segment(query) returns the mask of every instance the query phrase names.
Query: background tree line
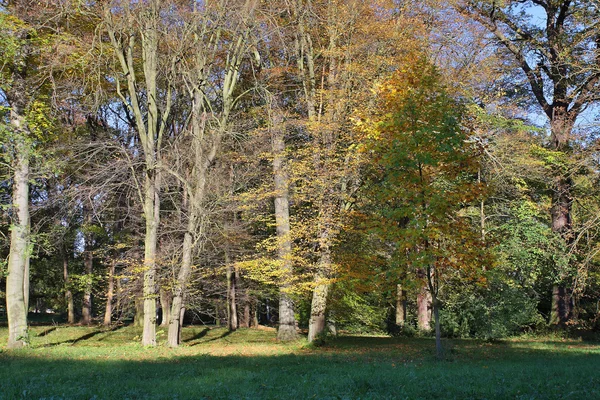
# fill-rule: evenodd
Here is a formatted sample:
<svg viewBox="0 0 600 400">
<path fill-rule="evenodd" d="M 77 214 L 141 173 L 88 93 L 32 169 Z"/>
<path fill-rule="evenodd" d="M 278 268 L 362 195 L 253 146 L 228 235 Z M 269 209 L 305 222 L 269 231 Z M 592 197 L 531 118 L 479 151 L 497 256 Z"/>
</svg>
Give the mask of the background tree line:
<svg viewBox="0 0 600 400">
<path fill-rule="evenodd" d="M 2 156 L 0 250 L 11 348 L 27 344 L 27 311 L 64 313 L 67 322 L 89 324 L 100 318 L 106 325 L 131 319 L 143 329 L 142 344 L 156 345 L 156 324 L 164 325 L 169 346 L 178 346 L 183 322 L 227 323 L 230 329 L 277 323 L 279 340 L 296 339 L 299 327 L 308 329 L 309 342 L 331 330 L 332 322 L 347 330 L 430 331 L 433 318 L 436 335 L 498 337 L 550 326 L 594 329 L 598 319 L 598 212 L 596 136 L 600 70 L 598 2 L 562 0 L 437 2 L 302 0 L 260 2 L 255 0 L 100 2 L 14 0 L 3 2 L 0 12 L 0 73 Z"/>
</svg>

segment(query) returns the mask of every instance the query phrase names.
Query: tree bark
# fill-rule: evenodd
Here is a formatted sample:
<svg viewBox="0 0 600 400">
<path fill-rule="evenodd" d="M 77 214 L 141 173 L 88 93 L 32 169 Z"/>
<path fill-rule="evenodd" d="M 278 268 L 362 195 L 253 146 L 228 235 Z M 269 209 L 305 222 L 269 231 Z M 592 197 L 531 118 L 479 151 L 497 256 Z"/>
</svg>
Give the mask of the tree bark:
<svg viewBox="0 0 600 400">
<path fill-rule="evenodd" d="M 233 331 L 237 330 L 238 326 L 237 310 L 236 299 L 236 275 L 233 266 L 229 265 L 227 267 L 227 292 L 228 314 L 228 327 L 229 331 Z"/>
<path fill-rule="evenodd" d="M 252 312 L 251 327 L 257 328 L 259 325 L 259 318 L 258 299 L 255 299 L 254 304 L 253 302 Z"/>
<path fill-rule="evenodd" d="M 93 234 L 88 232 L 84 234 L 85 240 L 85 248 L 83 256 L 84 258 L 84 265 L 86 277 L 85 289 L 84 289 L 82 309 L 82 318 L 81 323 L 85 325 L 90 325 L 92 321 L 92 292 L 93 270 L 93 253 L 92 248 L 93 238 Z M 91 227 L 91 210 L 84 208 L 84 212 L 86 214 L 87 226 L 83 229 Z"/>
<path fill-rule="evenodd" d="M 418 329 L 422 331 L 429 331 L 431 328 L 431 302 L 432 304 L 431 294 L 426 284 L 421 289 L 417 296 L 417 311 Z"/>
<path fill-rule="evenodd" d="M 435 325 L 435 330 L 436 352 L 436 356 L 440 361 L 443 357 L 443 350 L 441 340 L 440 318 L 439 317 L 439 300 L 435 296 L 432 301 L 432 303 Z"/>
<path fill-rule="evenodd" d="M 170 291 L 162 287 L 161 287 L 159 291 L 161 308 L 162 310 L 162 319 L 160 325 L 162 327 L 168 327 L 170 323 L 170 319 L 172 303 L 172 295 Z"/>
<path fill-rule="evenodd" d="M 251 325 L 251 305 L 249 295 L 249 290 L 245 288 L 244 295 L 244 308 L 242 316 L 243 316 L 242 320 L 240 322 L 240 327 L 249 328 Z"/>
<path fill-rule="evenodd" d="M 329 243 L 321 243 L 321 257 L 315 278 L 316 287 L 313 291 L 313 295 L 311 305 L 311 316 L 309 321 L 308 342 L 313 342 L 318 335 L 324 332 L 326 325 L 326 312 L 327 298 L 329 290 L 329 284 L 327 275 L 331 270 L 331 256 Z M 322 233 L 321 238 L 324 242 L 328 241 L 328 235 Z"/>
<path fill-rule="evenodd" d="M 109 268 L 108 281 L 107 295 L 106 300 L 106 304 L 103 324 L 108 327 L 111 323 L 112 309 L 112 304 L 114 297 L 114 285 L 115 265 L 115 261 L 111 261 Z"/>
<path fill-rule="evenodd" d="M 158 193 L 156 187 L 156 179 L 147 170 L 144 214 L 146 221 L 144 265 L 143 286 L 143 294 L 144 304 L 142 345 L 147 346 L 156 346 L 156 287 L 155 283 L 156 271 L 156 262 L 160 204 L 158 200 Z"/>
<path fill-rule="evenodd" d="M 184 236 L 182 262 L 181 266 L 173 293 L 173 300 L 170 314 L 170 318 L 167 343 L 171 347 L 177 347 L 180 343 L 181 333 L 181 329 L 183 322 L 184 299 L 185 289 L 192 266 L 192 256 L 193 242 L 192 231 L 188 230 Z M 190 219 L 188 222 L 188 227 L 195 226 L 195 222 Z"/>
<path fill-rule="evenodd" d="M 143 328 L 144 324 L 144 303 L 143 298 L 136 295 L 136 297 L 134 300 L 135 311 L 134 320 L 134 326 L 139 328 Z"/>
<path fill-rule="evenodd" d="M 401 284 L 397 284 L 396 307 L 395 322 L 399 327 L 403 327 L 405 323 L 406 319 L 406 294 Z"/>
<path fill-rule="evenodd" d="M 571 211 L 573 198 L 571 194 L 573 185 L 572 179 L 568 176 L 558 167 L 554 177 L 552 196 L 551 216 L 552 220 L 552 228 L 553 232 L 558 233 L 565 242 L 567 246 L 571 244 L 573 239 Z M 552 146 L 554 151 L 568 151 L 569 144 L 574 122 L 569 114 L 566 106 L 560 107 L 555 104 L 553 117 L 551 121 Z M 564 326 L 568 321 L 570 317 L 570 299 L 565 281 L 557 282 L 553 287 L 552 296 L 551 313 L 549 322 L 551 325 Z"/>
<path fill-rule="evenodd" d="M 278 243 L 278 259 L 281 264 L 282 280 L 279 286 L 279 323 L 277 339 L 281 341 L 294 340 L 298 338 L 294 313 L 294 305 L 290 293 L 293 270 L 292 259 L 292 246 L 290 234 L 289 206 L 288 187 L 288 176 L 285 170 L 285 146 L 283 134 L 283 121 L 277 110 L 273 110 L 275 114 L 272 119 L 272 150 L 274 155 L 273 164 L 274 185 L 276 194 L 274 199 L 276 227 Z"/>
<path fill-rule="evenodd" d="M 19 348 L 27 345 L 29 341 L 27 321 L 29 297 L 30 224 L 29 205 L 29 158 L 30 150 L 23 132 L 23 118 L 15 111 L 11 109 L 11 122 L 16 131 L 13 191 L 13 206 L 15 210 L 15 218 L 12 224 L 10 248 L 8 262 L 8 275 L 6 279 L 6 299 L 9 330 L 8 343 L 8 348 Z"/>
<path fill-rule="evenodd" d="M 72 293 L 70 287 L 70 281 L 68 269 L 68 258 L 66 250 L 63 249 L 63 275 L 65 291 L 65 299 L 67 307 L 67 324 L 74 324 L 75 322 L 74 302 Z"/>
<path fill-rule="evenodd" d="M 324 332 L 326 325 L 326 315 L 325 313 L 326 309 L 327 297 L 329 289 L 329 284 L 318 284 L 314 290 L 311 305 L 311 315 L 309 323 L 308 342 L 313 342 L 318 335 Z"/>
</svg>

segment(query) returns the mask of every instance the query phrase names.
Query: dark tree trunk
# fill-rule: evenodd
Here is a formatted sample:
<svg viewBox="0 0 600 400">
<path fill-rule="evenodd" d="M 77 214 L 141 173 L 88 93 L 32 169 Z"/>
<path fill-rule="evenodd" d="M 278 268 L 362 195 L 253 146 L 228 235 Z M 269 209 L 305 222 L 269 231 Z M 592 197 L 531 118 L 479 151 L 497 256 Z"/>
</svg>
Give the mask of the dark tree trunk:
<svg viewBox="0 0 600 400">
<path fill-rule="evenodd" d="M 435 330 L 436 352 L 436 356 L 439 360 L 443 358 L 443 350 L 441 340 L 440 318 L 439 317 L 439 301 L 436 296 L 432 302 L 433 311 L 435 324 Z"/>
<path fill-rule="evenodd" d="M 573 182 L 569 175 L 559 166 L 553 170 L 554 178 L 552 193 L 552 205 L 551 209 L 552 231 L 558 233 L 568 246 L 573 243 L 572 220 L 571 215 Z M 568 152 L 571 134 L 574 122 L 567 110 L 567 105 L 554 104 L 554 112 L 551 124 L 552 143 L 554 151 Z M 568 283 L 564 280 L 558 282 L 553 286 L 550 324 L 557 326 L 563 326 L 568 322 L 571 313 L 569 292 L 567 288 Z M 556 272 L 560 275 L 560 271 Z"/>
</svg>

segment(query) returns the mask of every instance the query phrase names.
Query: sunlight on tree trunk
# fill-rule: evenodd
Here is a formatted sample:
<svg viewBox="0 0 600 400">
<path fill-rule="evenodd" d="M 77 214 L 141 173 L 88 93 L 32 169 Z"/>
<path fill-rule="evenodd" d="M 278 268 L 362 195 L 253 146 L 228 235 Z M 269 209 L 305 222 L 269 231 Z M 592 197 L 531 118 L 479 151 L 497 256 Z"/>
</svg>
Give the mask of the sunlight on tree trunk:
<svg viewBox="0 0 600 400">
<path fill-rule="evenodd" d="M 29 270 L 30 246 L 29 240 L 30 230 L 29 201 L 29 156 L 30 150 L 22 131 L 24 123 L 22 117 L 13 110 L 11 114 L 11 122 L 17 133 L 15 144 L 16 149 L 13 190 L 13 205 L 16 209 L 15 218 L 11 231 L 11 237 L 8 264 L 8 275 L 6 279 L 6 296 L 9 331 L 8 342 L 8 348 L 19 348 L 27 345 L 29 341 L 27 321 L 29 294 Z"/>
<path fill-rule="evenodd" d="M 396 305 L 395 322 L 397 326 L 402 327 L 404 326 L 406 319 L 406 294 L 401 284 L 397 284 L 396 291 L 397 289 L 396 298 Z"/>
<path fill-rule="evenodd" d="M 113 308 L 112 305 L 114 297 L 115 272 L 116 262 L 114 259 L 109 266 L 108 280 L 108 284 L 105 310 L 103 324 L 108 327 L 111 323 L 112 312 Z"/>
<path fill-rule="evenodd" d="M 283 134 L 283 118 L 275 104 L 271 110 L 272 115 L 271 140 L 273 155 L 273 174 L 275 193 L 275 200 L 274 198 L 276 227 L 278 243 L 277 250 L 282 272 L 282 280 L 279 286 L 279 325 L 277 338 L 281 341 L 288 341 L 298 339 L 294 311 L 294 305 L 290 293 L 291 285 L 290 281 L 293 273 L 292 256 L 292 244 L 290 234 L 289 203 L 288 187 L 289 183 L 287 173 L 285 169 L 285 146 Z"/>
</svg>

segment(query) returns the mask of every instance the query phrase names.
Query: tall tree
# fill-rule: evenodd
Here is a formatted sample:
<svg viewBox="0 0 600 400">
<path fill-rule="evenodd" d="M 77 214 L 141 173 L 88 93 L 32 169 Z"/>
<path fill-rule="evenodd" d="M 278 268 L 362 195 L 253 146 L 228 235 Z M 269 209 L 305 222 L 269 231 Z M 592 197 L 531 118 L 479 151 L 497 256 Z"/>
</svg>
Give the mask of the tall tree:
<svg viewBox="0 0 600 400">
<path fill-rule="evenodd" d="M 573 171 L 565 161 L 572 155 L 575 129 L 579 116 L 600 100 L 600 7 L 597 1 L 575 0 L 531 0 L 521 1 L 512 0 L 503 2 L 487 1 L 465 1 L 458 4 L 458 11 L 479 22 L 491 32 L 499 44 L 522 72 L 530 88 L 530 98 L 542 111 L 548 120 L 550 135 L 547 148 L 552 152 L 550 167 L 552 172 L 550 189 L 552 198 L 551 217 L 553 231 L 561 235 L 567 246 L 574 241 L 572 216 L 573 194 Z M 569 318 L 570 309 L 567 278 L 558 279 L 553 289 L 553 301 L 550 322 L 554 324 L 564 324 Z"/>
<path fill-rule="evenodd" d="M 238 99 L 236 91 L 240 75 L 240 66 L 248 48 L 249 35 L 253 25 L 253 17 L 257 4 L 255 0 L 246 0 L 236 4 L 240 6 L 238 12 L 232 12 L 232 2 L 224 1 L 216 4 L 214 8 L 206 7 L 193 14 L 186 28 L 191 43 L 188 70 L 184 71 L 184 79 L 191 105 L 189 112 L 191 121 L 189 129 L 182 142 L 188 155 L 182 173 L 169 170 L 181 180 L 185 187 L 183 205 L 187 212 L 187 226 L 184 235 L 182 261 L 174 287 L 174 294 L 169 325 L 168 344 L 175 347 L 179 344 L 184 305 L 184 295 L 193 264 L 193 251 L 204 235 L 203 229 L 206 219 L 204 206 L 210 167 L 214 162 L 220 148 L 223 137 L 228 131 L 231 114 Z M 218 63 L 224 55 L 225 63 Z M 222 37 L 227 37 L 227 41 L 222 41 Z M 210 84 L 212 79 L 214 86 Z"/>
<path fill-rule="evenodd" d="M 7 3 L 5 12 L 0 13 L 0 39 L 3 49 L 0 53 L 0 88 L 8 105 L 8 115 L 2 115 L 3 122 L 1 132 L 3 136 L 2 145 L 5 154 L 10 156 L 9 161 L 12 171 L 12 222 L 6 286 L 6 295 L 9 329 L 8 348 L 22 347 L 28 343 L 27 316 L 29 305 L 29 269 L 31 248 L 29 200 L 30 164 L 36 140 L 36 127 L 32 125 L 35 107 L 40 105 L 41 90 L 34 89 L 40 84 L 40 74 L 36 72 L 39 61 L 39 44 L 35 27 L 35 18 L 31 21 L 26 21 L 30 16 L 27 1 L 15 1 Z M 9 124 L 3 125 L 7 119 Z"/>
<path fill-rule="evenodd" d="M 169 21 L 165 20 L 161 13 L 169 8 L 169 4 L 154 0 L 148 3 L 122 2 L 118 8 L 111 3 L 105 4 L 103 9 L 104 27 L 109 37 L 117 63 L 117 69 L 113 72 L 118 94 L 132 117 L 144 157 L 144 176 L 139 191 L 142 203 L 145 222 L 143 291 L 143 307 L 144 311 L 142 345 L 153 347 L 156 343 L 156 275 L 158 231 L 160 219 L 160 163 L 163 138 L 172 104 L 171 83 L 168 77 L 173 71 L 174 58 L 161 57 L 160 47 L 169 31 Z M 126 92 L 122 91 L 121 80 L 125 80 Z M 141 55 L 141 65 L 137 64 Z"/>
<path fill-rule="evenodd" d="M 364 149 L 375 157 L 367 169 L 367 182 L 363 208 L 367 213 L 371 232 L 391 243 L 400 262 L 398 274 L 421 286 L 425 285 L 431 298 L 435 323 L 437 356 L 442 356 L 439 310 L 440 289 L 444 280 L 451 271 L 462 272 L 467 279 L 482 260 L 480 236 L 470 225 L 469 219 L 460 214 L 464 207 L 474 201 L 481 193 L 476 177 L 476 162 L 467 140 L 469 135 L 461 128 L 459 105 L 447 95 L 438 74 L 424 56 L 415 58 L 382 87 L 383 108 L 374 125 L 367 125 Z"/>
</svg>

